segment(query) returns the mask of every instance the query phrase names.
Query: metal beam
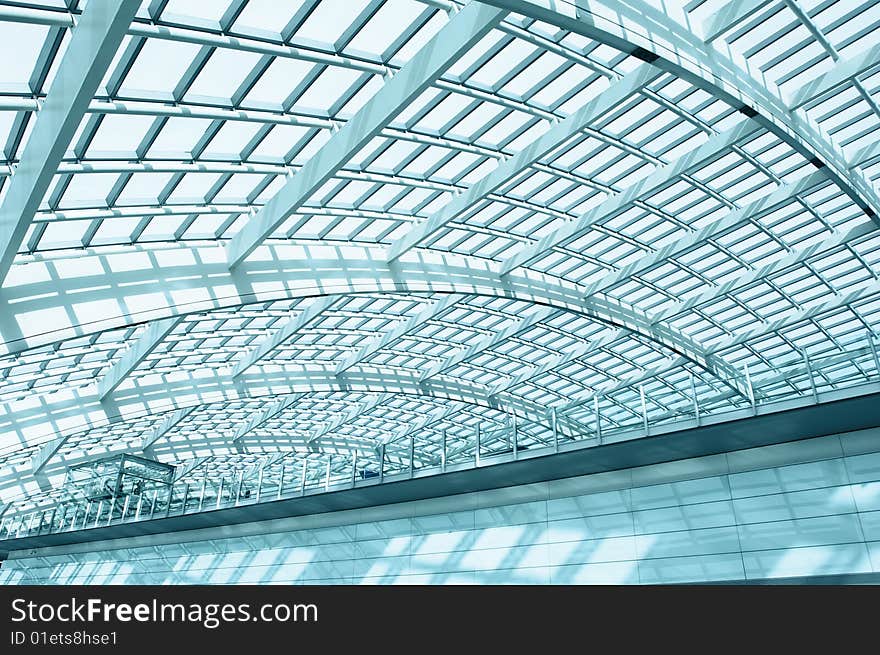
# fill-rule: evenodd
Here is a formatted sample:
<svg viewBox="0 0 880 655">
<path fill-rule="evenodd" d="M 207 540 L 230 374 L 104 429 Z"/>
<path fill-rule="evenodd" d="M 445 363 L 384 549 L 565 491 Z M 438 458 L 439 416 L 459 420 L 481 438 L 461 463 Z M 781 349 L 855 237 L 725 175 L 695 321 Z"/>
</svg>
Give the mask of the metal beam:
<svg viewBox="0 0 880 655">
<path fill-rule="evenodd" d="M 389 435 L 379 441 L 379 446 L 384 446 L 394 442 L 403 440 L 433 424 L 437 423 L 465 407 L 464 403 L 458 402 L 452 402 L 447 405 L 431 411 L 415 421 L 406 428 L 395 435 Z"/>
<path fill-rule="evenodd" d="M 337 375 L 363 362 L 372 355 L 404 336 L 438 316 L 446 310 L 454 305 L 460 300 L 460 296 L 452 293 L 434 302 L 417 314 L 399 323 L 394 328 L 371 339 L 357 351 L 349 355 L 338 364 L 335 371 Z"/>
<path fill-rule="evenodd" d="M 32 456 L 31 461 L 31 467 L 34 475 L 41 473 L 48 462 L 52 459 L 68 440 L 68 436 L 58 436 L 42 446 L 37 453 Z"/>
<path fill-rule="evenodd" d="M 74 19 L 69 13 L 58 11 L 15 7 L 11 6 L 2 6 L 0 9 L 0 21 L 42 25 L 61 27 L 74 27 Z"/>
<path fill-rule="evenodd" d="M 0 286 L 8 272 L 36 211 L 47 191 L 58 166 L 114 56 L 140 4 L 138 0 L 96 1 L 87 5 L 73 31 L 70 43 L 60 63 L 42 109 L 38 114 L 33 130 L 22 153 L 20 161 L 0 208 Z"/>
<path fill-rule="evenodd" d="M 142 450 L 147 451 L 159 440 L 165 436 L 168 432 L 197 409 L 199 406 L 190 406 L 173 411 L 166 416 L 143 437 L 141 445 Z"/>
<path fill-rule="evenodd" d="M 792 183 L 781 185 L 772 192 L 730 212 L 722 218 L 669 243 L 665 246 L 647 254 L 627 265 L 602 277 L 587 287 L 586 297 L 607 291 L 616 285 L 652 269 L 673 257 L 680 255 L 745 223 L 753 218 L 770 211 L 802 194 L 811 192 L 820 184 L 829 182 L 822 170 L 811 173 Z"/>
<path fill-rule="evenodd" d="M 592 0 L 578 0 L 578 4 L 552 3 L 548 6 L 532 0 L 482 0 L 487 3 L 561 28 L 651 61 L 655 66 L 686 81 L 750 115 L 764 127 L 809 160 L 817 159 L 828 166 L 829 176 L 880 227 L 880 195 L 862 172 L 848 169 L 842 148 L 805 117 L 790 111 L 778 90 L 767 86 L 746 72 L 744 59 L 739 64 L 719 50 L 710 48 L 686 26 L 672 19 L 661 10 L 642 0 L 621 0 L 615 3 L 613 12 Z"/>
<path fill-rule="evenodd" d="M 704 41 L 708 43 L 716 39 L 725 31 L 749 18 L 768 5 L 772 0 L 732 0 L 708 17 L 702 25 L 701 32 Z"/>
<path fill-rule="evenodd" d="M 452 17 L 449 22 L 360 109 L 321 149 L 245 225 L 228 245 L 228 260 L 231 268 L 237 267 L 282 223 L 306 201 L 395 117 L 499 22 L 508 12 L 473 1 Z"/>
<path fill-rule="evenodd" d="M 704 360 L 701 346 L 672 327 L 654 325 L 644 313 L 624 303 L 596 297 L 585 299 L 582 286 L 548 276 L 515 275 L 502 276 L 486 267 L 483 260 L 466 256 L 447 256 L 441 264 L 418 261 L 401 261 L 390 267 L 384 262 L 381 249 L 356 247 L 325 253 L 328 259 L 304 258 L 302 251 L 286 246 L 272 246 L 273 257 L 257 262 L 249 262 L 231 273 L 223 262 L 216 259 L 216 247 L 201 252 L 180 246 L 191 258 L 189 264 L 171 267 L 159 265 L 155 253 L 144 253 L 142 265 L 116 274 L 117 286 L 106 285 L 103 272 L 113 266 L 101 257 L 81 259 L 82 265 L 102 271 L 100 275 L 66 279 L 62 273 L 46 278 L 40 273 L 40 282 L 0 288 L 0 351 L 4 342 L 15 346 L 18 350 L 54 342 L 52 334 L 38 333 L 22 340 L 18 325 L 4 321 L 3 306 L 15 307 L 15 313 L 33 311 L 56 305 L 59 297 L 71 297 L 75 294 L 80 301 L 114 299 L 122 308 L 126 297 L 164 287 L 183 293 L 185 289 L 198 289 L 203 301 L 190 303 L 185 307 L 169 306 L 162 310 L 170 314 L 198 312 L 250 303 L 317 295 L 331 289 L 337 294 L 394 292 L 399 293 L 444 292 L 513 298 L 575 312 L 607 324 L 632 330 L 674 352 L 684 354 L 706 370 L 716 372 L 719 363 Z M 234 378 L 278 344 L 285 335 L 277 333 L 244 358 L 232 373 Z M 137 322 L 124 313 L 88 327 L 91 332 Z M 81 325 L 71 325 L 65 337 L 87 332 Z M 54 262 L 40 261 L 32 265 L 54 271 Z M 161 252 L 168 257 L 178 248 L 166 248 Z"/>
<path fill-rule="evenodd" d="M 205 456 L 203 457 L 198 457 L 191 460 L 179 468 L 175 468 L 174 483 L 182 479 L 204 464 L 212 458 L 211 456 Z"/>
<path fill-rule="evenodd" d="M 316 300 L 294 318 L 290 320 L 281 327 L 265 338 L 252 349 L 246 352 L 234 363 L 232 373 L 233 377 L 237 377 L 314 320 L 333 305 L 337 298 L 332 296 L 326 296 Z"/>
<path fill-rule="evenodd" d="M 868 48 L 848 59 L 837 62 L 833 68 L 815 79 L 805 83 L 789 97 L 787 103 L 790 109 L 794 110 L 824 95 L 852 82 L 856 77 L 873 68 L 880 66 L 880 44 Z"/>
<path fill-rule="evenodd" d="M 526 317 L 512 323 L 502 329 L 484 337 L 470 346 L 462 349 L 457 353 L 440 362 L 435 363 L 425 370 L 420 379 L 425 380 L 441 373 L 501 343 L 532 326 L 551 318 L 559 313 L 558 309 L 540 307 Z"/>
<path fill-rule="evenodd" d="M 172 317 L 174 318 L 161 319 L 148 324 L 146 328 L 133 344 L 126 350 L 118 360 L 111 365 L 103 376 L 98 382 L 98 394 L 101 399 L 105 398 L 117 388 L 131 372 L 135 370 L 144 360 L 173 330 L 182 321 L 182 317 Z"/>
<path fill-rule="evenodd" d="M 349 423 L 359 417 L 387 401 L 392 394 L 382 393 L 373 396 L 365 401 L 361 401 L 357 403 L 356 407 L 346 412 L 339 414 L 325 424 L 319 429 L 314 432 L 308 439 L 309 444 L 314 443 L 343 425 Z"/>
<path fill-rule="evenodd" d="M 305 394 L 299 393 L 285 396 L 273 402 L 263 409 L 255 414 L 247 421 L 241 424 L 236 429 L 232 441 L 236 443 L 250 432 L 281 413 L 290 407 L 303 397 Z"/>
<path fill-rule="evenodd" d="M 494 170 L 464 192 L 456 196 L 433 216 L 415 224 L 401 237 L 391 244 L 388 251 L 388 261 L 393 262 L 405 254 L 424 239 L 454 220 L 469 208 L 527 169 L 551 151 L 564 143 L 661 75 L 661 71 L 646 63 L 639 66 L 622 78 L 612 83 L 609 88 L 546 132 L 514 156 L 499 164 Z"/>
<path fill-rule="evenodd" d="M 761 129 L 757 124 L 749 120 L 745 120 L 727 131 L 712 136 L 703 144 L 674 162 L 659 168 L 649 175 L 619 193 L 612 195 L 574 220 L 570 221 L 531 244 L 523 246 L 502 262 L 499 271 L 503 276 L 519 267 L 528 265 L 532 261 L 556 246 L 574 237 L 625 209 L 642 196 L 657 191 L 676 179 L 690 169 L 716 157 L 744 138 Z"/>
</svg>

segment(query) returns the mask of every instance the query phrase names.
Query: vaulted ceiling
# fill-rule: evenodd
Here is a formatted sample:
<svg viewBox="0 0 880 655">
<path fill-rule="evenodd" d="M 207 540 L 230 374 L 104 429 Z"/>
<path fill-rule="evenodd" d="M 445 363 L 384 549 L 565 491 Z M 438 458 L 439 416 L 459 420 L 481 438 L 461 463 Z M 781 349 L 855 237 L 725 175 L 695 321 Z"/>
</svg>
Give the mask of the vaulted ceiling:
<svg viewBox="0 0 880 655">
<path fill-rule="evenodd" d="M 181 477 L 254 475 L 309 457 L 316 475 L 345 470 L 356 451 L 364 462 L 384 452 L 392 466 L 407 462 L 411 441 L 417 463 L 437 462 L 443 441 L 454 458 L 492 445 L 493 431 L 517 422 L 523 447 L 548 442 L 554 429 L 569 439 L 592 439 L 597 431 L 676 420 L 698 405 L 706 413 L 862 383 L 879 375 L 874 334 L 880 325 L 880 5 L 870 0 L 617 1 L 491 0 L 463 4 L 444 0 L 152 0 L 0 3 L 0 499 L 15 512 L 63 500 L 67 467 L 118 452 L 143 453 L 177 465 Z"/>
</svg>

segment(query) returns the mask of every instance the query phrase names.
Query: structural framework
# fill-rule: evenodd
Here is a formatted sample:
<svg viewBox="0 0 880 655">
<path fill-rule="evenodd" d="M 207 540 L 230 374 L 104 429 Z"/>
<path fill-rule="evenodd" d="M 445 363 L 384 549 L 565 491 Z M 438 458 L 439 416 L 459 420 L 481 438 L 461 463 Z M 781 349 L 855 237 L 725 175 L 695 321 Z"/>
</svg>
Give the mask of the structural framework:
<svg viewBox="0 0 880 655">
<path fill-rule="evenodd" d="M 462 4 L 445 0 L 151 0 L 48 0 L 0 4 L 0 496 L 4 521 L 41 516 L 76 501 L 69 472 L 123 453 L 174 465 L 175 485 L 203 504 L 310 488 L 573 441 L 597 445 L 610 434 L 859 385 L 880 376 L 875 334 L 880 324 L 880 5 L 874 0 L 613 1 L 487 0 Z"/>
</svg>

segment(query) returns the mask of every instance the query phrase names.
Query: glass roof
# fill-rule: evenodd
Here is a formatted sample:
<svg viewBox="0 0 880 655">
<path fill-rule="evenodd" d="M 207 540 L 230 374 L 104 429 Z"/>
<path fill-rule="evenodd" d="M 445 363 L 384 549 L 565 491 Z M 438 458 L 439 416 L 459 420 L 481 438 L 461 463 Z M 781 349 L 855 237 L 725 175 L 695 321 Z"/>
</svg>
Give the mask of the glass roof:
<svg viewBox="0 0 880 655">
<path fill-rule="evenodd" d="M 125 451 L 175 464 L 185 476 L 234 476 L 309 457 L 337 473 L 384 448 L 391 466 L 404 466 L 413 440 L 416 462 L 437 462 L 443 441 L 465 458 L 483 435 L 518 421 L 523 448 L 548 443 L 555 428 L 570 440 L 591 437 L 598 417 L 605 431 L 678 420 L 697 403 L 707 413 L 856 385 L 878 377 L 875 335 L 880 329 L 880 5 L 872 0 L 670 1 L 428 0 L 130 0 L 118 3 L 0 2 L 0 334 L 0 500 L 15 514 L 65 499 L 66 468 Z"/>
</svg>

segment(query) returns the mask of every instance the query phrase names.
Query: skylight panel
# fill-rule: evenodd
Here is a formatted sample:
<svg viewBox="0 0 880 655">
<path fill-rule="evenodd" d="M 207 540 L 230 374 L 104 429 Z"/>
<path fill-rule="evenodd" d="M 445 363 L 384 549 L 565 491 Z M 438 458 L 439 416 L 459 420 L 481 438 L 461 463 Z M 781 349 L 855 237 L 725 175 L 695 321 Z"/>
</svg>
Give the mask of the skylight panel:
<svg viewBox="0 0 880 655">
<path fill-rule="evenodd" d="M 468 79 L 469 83 L 491 89 L 496 88 L 504 77 L 508 76 L 512 67 L 526 60 L 536 53 L 536 48 L 527 42 L 520 39 L 513 39 L 510 43 L 483 65 Z"/>
<path fill-rule="evenodd" d="M 880 28 L 876 27 L 880 19 L 880 6 L 875 2 L 868 2 L 858 14 L 857 16 L 826 33 L 827 37 L 837 48 L 841 57 L 848 58 L 860 51 L 876 44 Z"/>
<path fill-rule="evenodd" d="M 66 188 L 59 204 L 59 208 L 98 207 L 105 207 L 107 197 L 118 178 L 118 174 L 108 173 L 86 173 L 73 175 L 70 182 Z"/>
<path fill-rule="evenodd" d="M 49 32 L 49 28 L 45 26 L 7 22 L 0 22 L 0 60 L 3 64 L 0 68 L 0 93 L 26 94 L 30 92 L 29 79 L 36 66 L 38 57 Z"/>
<path fill-rule="evenodd" d="M 533 117 L 523 112 L 513 111 L 508 114 L 478 138 L 478 142 L 482 142 L 491 146 L 497 148 L 507 144 L 513 136 L 517 135 Z"/>
<path fill-rule="evenodd" d="M 156 39 L 147 39 L 125 79 L 120 90 L 121 95 L 152 97 L 157 95 L 164 99 L 172 99 L 174 89 L 200 50 L 200 45 Z"/>
<path fill-rule="evenodd" d="M 220 203 L 239 203 L 246 204 L 250 195 L 258 185 L 263 182 L 265 176 L 257 174 L 244 174 L 241 173 L 232 175 L 230 179 L 226 182 L 214 198 L 214 201 Z"/>
<path fill-rule="evenodd" d="M 159 159 L 191 159 L 193 149 L 211 125 L 212 121 L 205 119 L 174 117 L 167 119 L 148 151 L 150 158 Z"/>
<path fill-rule="evenodd" d="M 205 203 L 205 196 L 208 192 L 217 182 L 221 176 L 219 173 L 187 173 L 174 189 L 168 200 L 168 204 Z"/>
<path fill-rule="evenodd" d="M 370 182 L 352 181 L 345 185 L 342 190 L 334 194 L 329 200 L 329 204 L 333 206 L 352 207 L 356 206 L 359 199 L 366 194 L 373 190 L 374 185 Z M 325 197 L 324 202 L 328 202 Z"/>
<path fill-rule="evenodd" d="M 460 94 L 450 93 L 435 107 L 419 121 L 418 125 L 419 129 L 429 132 L 440 133 L 452 121 L 472 105 L 477 104 L 474 100 L 466 96 Z"/>
<path fill-rule="evenodd" d="M 298 29 L 292 40 L 305 43 L 312 43 L 330 49 L 334 48 L 335 44 L 368 4 L 367 0 L 323 0 L 315 4 L 315 8 L 303 24 Z"/>
<path fill-rule="evenodd" d="M 174 21 L 183 18 L 195 18 L 199 24 L 215 24 L 219 26 L 219 22 L 227 10 L 231 0 L 214 0 L 210 2 L 206 2 L 195 0 L 168 0 L 161 14 L 162 20 Z"/>
<path fill-rule="evenodd" d="M 409 26 L 414 23 L 425 10 L 425 6 L 414 0 L 387 0 L 382 6 L 351 40 L 344 50 L 355 53 L 359 52 L 378 58 L 386 53 L 392 45 Z"/>
<path fill-rule="evenodd" d="M 115 204 L 121 206 L 130 205 L 146 205 L 158 203 L 159 195 L 173 177 L 173 173 L 136 173 L 129 179 Z"/>
<path fill-rule="evenodd" d="M 314 63 L 296 59 L 277 57 L 260 77 L 245 97 L 242 105 L 271 105 L 281 108 L 290 95 L 295 92 L 315 68 Z"/>
<path fill-rule="evenodd" d="M 132 234 L 140 221 L 139 217 L 115 217 L 111 219 L 106 219 L 102 221 L 100 227 L 90 241 L 90 245 L 97 245 L 129 242 Z"/>
<path fill-rule="evenodd" d="M 448 203 L 448 194 L 439 194 L 435 191 L 427 189 L 412 189 L 405 196 L 396 202 L 394 206 L 390 208 L 391 211 L 408 214 L 418 211 L 420 215 L 426 214 L 426 208 L 420 206 L 433 200 L 439 204 L 444 197 Z"/>
<path fill-rule="evenodd" d="M 362 202 L 361 207 L 365 209 L 370 209 L 382 211 L 386 210 L 394 201 L 398 196 L 405 192 L 405 187 L 401 185 L 388 184 L 378 185 L 378 189 Z"/>
<path fill-rule="evenodd" d="M 530 104 L 552 108 L 564 115 L 568 115 L 594 98 L 610 86 L 607 77 L 600 76 L 585 86 L 585 82 L 594 74 L 584 67 L 575 65 L 569 68 L 559 76 L 555 77 L 529 99 Z"/>
<path fill-rule="evenodd" d="M 150 220 L 149 224 L 139 237 L 139 241 L 157 241 L 170 240 L 174 238 L 176 233 L 187 218 L 184 216 L 156 216 Z"/>
<path fill-rule="evenodd" d="M 537 59 L 503 86 L 503 90 L 512 95 L 524 98 L 529 91 L 537 86 L 545 86 L 551 79 L 555 78 L 557 73 L 567 62 L 563 57 L 551 52 L 543 52 Z"/>
<path fill-rule="evenodd" d="M 492 103 L 484 102 L 477 105 L 476 108 L 469 112 L 459 121 L 454 125 L 449 128 L 448 133 L 449 137 L 458 138 L 467 141 L 471 141 L 475 132 L 484 130 L 486 126 L 492 123 L 496 117 L 500 115 L 504 110 L 500 107 Z"/>
<path fill-rule="evenodd" d="M 362 76 L 361 72 L 355 70 L 332 67 L 328 67 L 321 74 L 295 102 L 295 107 L 312 112 L 317 111 L 319 115 L 330 115 L 335 105 L 352 90 L 352 86 Z"/>
<path fill-rule="evenodd" d="M 224 214 L 204 214 L 198 215 L 183 235 L 183 238 L 190 239 L 214 239 L 216 233 L 220 228 L 228 219 L 230 215 Z"/>
<path fill-rule="evenodd" d="M 473 153 L 461 152 L 446 163 L 434 173 L 433 177 L 442 180 L 454 181 L 470 166 L 477 162 L 481 158 Z"/>
<path fill-rule="evenodd" d="M 87 153 L 89 157 L 97 159 L 116 156 L 123 156 L 133 158 L 137 157 L 137 149 L 153 122 L 153 118 L 148 116 L 105 115 L 89 145 Z"/>
<path fill-rule="evenodd" d="M 391 141 L 387 148 L 384 148 L 380 155 L 372 160 L 368 167 L 372 170 L 381 171 L 392 173 L 404 161 L 410 158 L 412 154 L 422 146 L 411 142 L 403 141 Z"/>
<path fill-rule="evenodd" d="M 256 123 L 237 121 L 227 121 L 214 136 L 202 153 L 202 157 L 207 159 L 230 160 L 237 160 L 242 159 L 242 152 L 261 128 L 260 124 Z"/>
<path fill-rule="evenodd" d="M 69 221 L 67 222 L 56 222 L 48 223 L 39 241 L 39 250 L 46 250 L 62 248 L 82 247 L 82 239 L 88 226 L 88 221 Z"/>
<path fill-rule="evenodd" d="M 249 160 L 278 160 L 285 161 L 290 152 L 309 132 L 308 128 L 290 125 L 276 125 L 260 142 L 250 155 Z"/>
<path fill-rule="evenodd" d="M 189 101 L 196 99 L 215 99 L 226 103 L 230 103 L 234 93 L 258 63 L 262 56 L 257 53 L 244 52 L 227 48 L 216 48 L 210 57 L 186 92 L 185 98 Z"/>
<path fill-rule="evenodd" d="M 238 16 L 234 24 L 234 30 L 245 32 L 260 32 L 268 34 L 275 34 L 280 37 L 283 30 L 295 14 L 300 11 L 306 0 L 286 0 L 283 4 L 275 0 L 249 0 Z"/>
</svg>

